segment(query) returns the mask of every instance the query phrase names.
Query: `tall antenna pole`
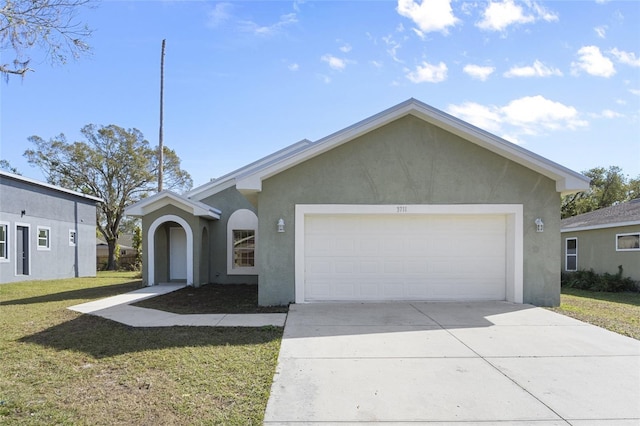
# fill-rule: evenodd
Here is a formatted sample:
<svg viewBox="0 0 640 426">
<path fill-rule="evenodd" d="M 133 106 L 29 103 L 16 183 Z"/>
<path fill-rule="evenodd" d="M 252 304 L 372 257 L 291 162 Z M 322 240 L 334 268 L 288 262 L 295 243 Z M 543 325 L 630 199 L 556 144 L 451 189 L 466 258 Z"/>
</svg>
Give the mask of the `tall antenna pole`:
<svg viewBox="0 0 640 426">
<path fill-rule="evenodd" d="M 165 47 L 166 41 L 164 38 L 162 41 L 161 58 L 161 65 L 160 88 L 160 116 L 159 139 L 159 156 L 158 179 L 158 192 L 162 192 L 163 188 L 163 124 L 163 102 L 164 80 L 164 67 Z"/>
</svg>

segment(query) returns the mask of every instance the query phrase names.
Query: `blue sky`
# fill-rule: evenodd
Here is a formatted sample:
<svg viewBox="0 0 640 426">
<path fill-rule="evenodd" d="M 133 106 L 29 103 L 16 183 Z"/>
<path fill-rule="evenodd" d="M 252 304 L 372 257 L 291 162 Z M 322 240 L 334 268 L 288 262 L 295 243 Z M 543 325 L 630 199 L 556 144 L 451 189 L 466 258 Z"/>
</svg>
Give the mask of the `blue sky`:
<svg viewBox="0 0 640 426">
<path fill-rule="evenodd" d="M 166 38 L 164 143 L 176 151 L 197 186 L 304 138 L 316 140 L 412 97 L 445 111 L 574 170 L 582 171 L 598 166 L 619 165 L 629 177 L 640 176 L 640 1 L 497 1 L 401 0 L 397 1 L 244 1 L 224 2 L 196 1 L 104 1 L 78 14 L 95 32 L 89 40 L 93 54 L 62 66 L 50 66 L 39 51 L 31 51 L 33 73 L 1 84 L 1 155 L 28 178 L 44 179 L 39 170 L 28 165 L 22 155 L 31 145 L 26 139 L 33 134 L 48 139 L 63 132 L 70 141 L 80 139 L 79 129 L 90 123 L 139 129 L 152 144 L 157 145 L 159 122 L 160 47 Z"/>
</svg>

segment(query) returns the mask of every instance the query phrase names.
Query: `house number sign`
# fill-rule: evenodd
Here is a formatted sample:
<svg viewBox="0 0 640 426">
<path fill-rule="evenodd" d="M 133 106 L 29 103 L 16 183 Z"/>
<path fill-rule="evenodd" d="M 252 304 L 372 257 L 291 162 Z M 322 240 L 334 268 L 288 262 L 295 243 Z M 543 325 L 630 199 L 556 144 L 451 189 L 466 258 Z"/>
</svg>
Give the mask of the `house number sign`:
<svg viewBox="0 0 640 426">
<path fill-rule="evenodd" d="M 397 206 L 396 208 L 396 212 L 399 213 L 407 213 L 408 210 L 406 205 L 404 206 Z"/>
</svg>

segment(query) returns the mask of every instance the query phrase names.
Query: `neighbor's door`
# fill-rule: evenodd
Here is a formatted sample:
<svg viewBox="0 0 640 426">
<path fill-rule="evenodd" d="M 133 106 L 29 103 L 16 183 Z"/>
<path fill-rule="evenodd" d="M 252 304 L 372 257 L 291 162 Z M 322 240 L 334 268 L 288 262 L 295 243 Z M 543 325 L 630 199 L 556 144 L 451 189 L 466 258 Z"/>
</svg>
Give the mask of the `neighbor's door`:
<svg viewBox="0 0 640 426">
<path fill-rule="evenodd" d="M 186 233 L 182 227 L 172 227 L 170 230 L 170 280 L 186 280 L 187 276 L 187 257 L 186 252 L 187 244 Z"/>
<path fill-rule="evenodd" d="M 16 275 L 29 275 L 29 228 L 24 226 L 17 226 L 16 231 Z"/>
</svg>

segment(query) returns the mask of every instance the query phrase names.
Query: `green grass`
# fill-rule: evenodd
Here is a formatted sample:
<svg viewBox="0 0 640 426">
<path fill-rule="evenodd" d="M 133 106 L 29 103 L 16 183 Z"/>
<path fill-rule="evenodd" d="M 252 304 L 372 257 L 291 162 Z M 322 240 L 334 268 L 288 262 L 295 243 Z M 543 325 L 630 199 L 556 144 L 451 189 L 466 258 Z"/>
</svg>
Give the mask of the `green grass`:
<svg viewBox="0 0 640 426">
<path fill-rule="evenodd" d="M 203 314 L 222 313 L 226 314 L 247 313 L 288 313 L 288 306 L 270 306 L 264 307 L 258 305 L 258 294 L 257 285 L 241 284 L 227 284 L 223 285 L 209 284 L 197 288 L 189 287 L 164 295 L 141 301 L 132 305 L 141 307 L 166 311 L 181 314 Z"/>
<path fill-rule="evenodd" d="M 553 311 L 605 328 L 614 332 L 640 340 L 640 293 L 617 293 L 595 292 L 562 287 L 561 304 L 558 308 L 552 308 Z"/>
<path fill-rule="evenodd" d="M 49 281 L 38 281 L 0 285 L 0 292 L 0 424 L 128 425 L 133 424 L 235 424 L 242 425 L 261 424 L 277 360 L 282 330 L 275 327 L 247 328 L 177 327 L 155 328 L 132 328 L 98 317 L 67 311 L 68 306 L 133 290 L 142 286 L 132 273 L 99 273 L 99 277 Z"/>
</svg>

